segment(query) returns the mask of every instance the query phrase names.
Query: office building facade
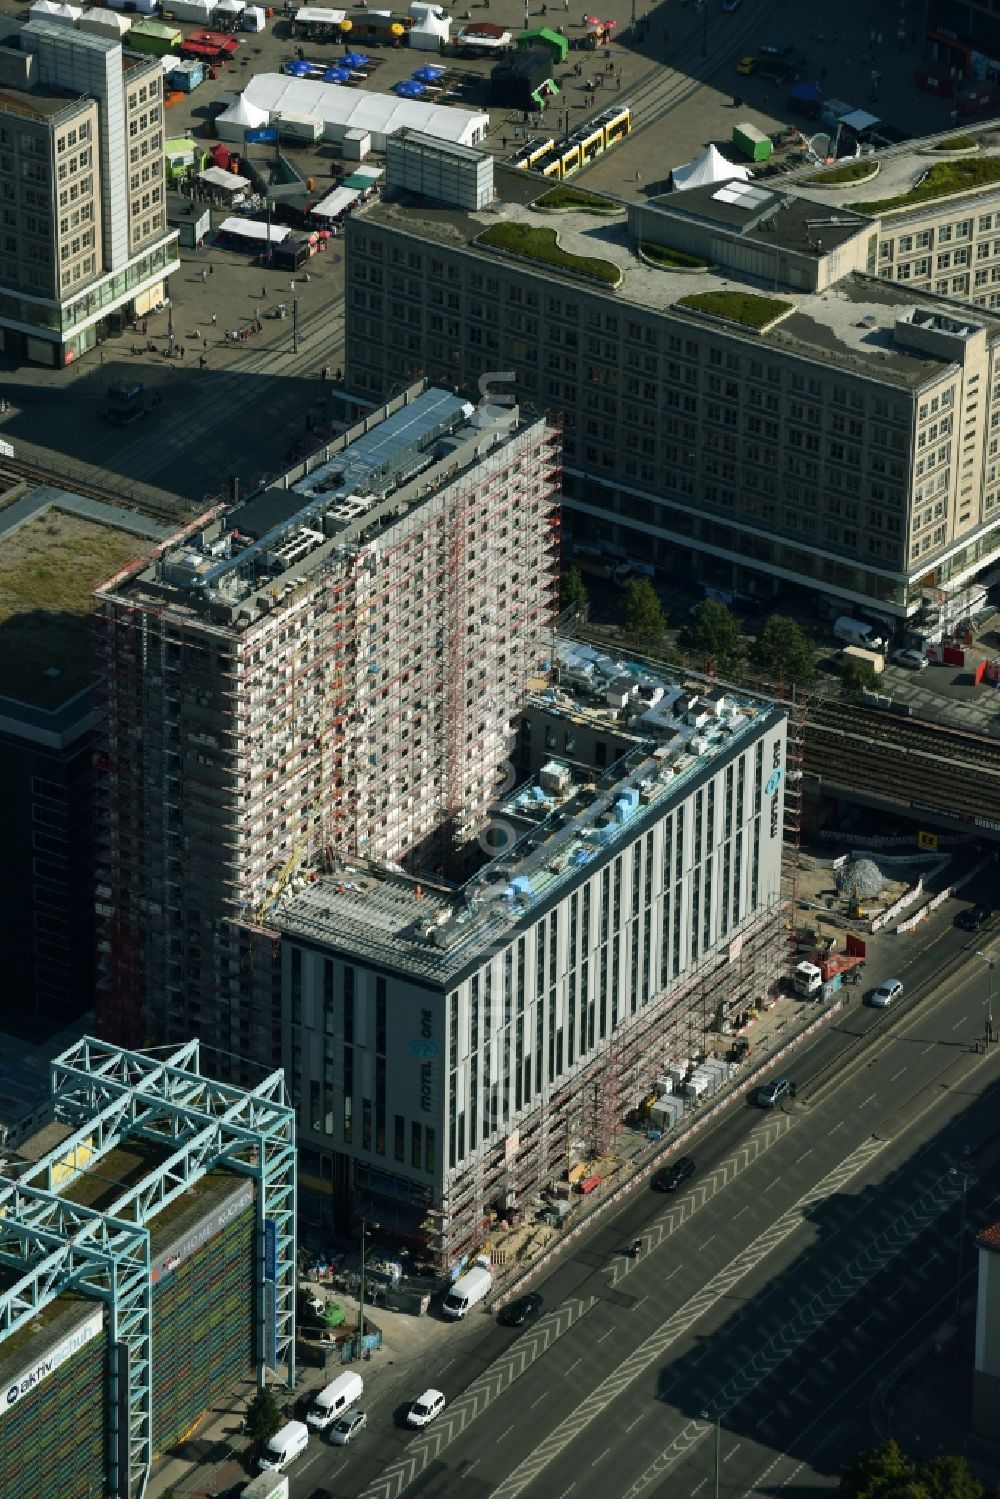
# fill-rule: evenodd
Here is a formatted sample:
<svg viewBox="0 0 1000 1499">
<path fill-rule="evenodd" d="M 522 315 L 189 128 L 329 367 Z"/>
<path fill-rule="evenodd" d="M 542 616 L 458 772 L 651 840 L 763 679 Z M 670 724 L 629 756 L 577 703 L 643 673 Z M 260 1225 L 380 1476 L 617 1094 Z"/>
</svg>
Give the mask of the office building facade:
<svg viewBox="0 0 1000 1499">
<path fill-rule="evenodd" d="M 709 688 L 702 694 L 603 658 L 577 698 L 563 692 L 529 698 L 522 724 L 525 762 L 540 770 L 494 809 L 494 834 L 503 851 L 457 890 L 348 861 L 280 904 L 273 917 L 282 934 L 287 1074 L 300 1125 L 302 1202 L 313 1213 L 334 1198 L 421 1244 L 443 1270 L 482 1243 L 495 1216 L 516 1210 L 582 1159 L 597 1156 L 671 1063 L 705 1056 L 711 1031 L 740 1023 L 767 996 L 785 963 L 780 895 L 786 720 L 779 709 Z M 584 757 L 600 745 L 614 757 L 602 771 Z M 612 711 L 598 699 L 609 690 L 626 705 Z M 543 749 L 550 728 L 560 752 Z"/>
<path fill-rule="evenodd" d="M 918 611 L 925 585 L 956 585 L 1000 556 L 1000 521 L 992 424 L 1000 394 L 995 375 L 1000 319 L 930 293 L 923 302 L 878 276 L 880 223 L 858 211 L 837 212 L 791 194 L 740 183 L 696 189 L 628 210 L 628 225 L 603 213 L 558 215 L 559 236 L 577 257 L 602 257 L 602 277 L 500 253 L 487 242 L 498 221 L 529 230 L 551 227 L 553 216 L 532 207 L 540 188 L 499 171 L 500 197 L 489 213 L 470 213 L 390 200 L 354 216 L 348 227 L 347 380 L 358 392 L 381 396 L 409 369 L 425 369 L 465 385 L 492 369 L 511 368 L 523 395 L 562 413 L 567 524 L 575 541 L 700 579 L 704 584 L 771 597 L 787 583 L 802 584 L 837 607 L 874 610 L 896 625 Z M 683 252 L 700 271 L 666 269 L 643 252 L 643 245 Z"/>
<path fill-rule="evenodd" d="M 158 60 L 126 53 L 118 41 L 35 19 L 22 27 L 11 24 L 0 38 L 0 348 L 8 354 L 44 364 L 65 365 L 166 298 L 168 276 L 178 268 L 177 234 L 167 228 L 164 168 L 163 74 Z"/>
</svg>

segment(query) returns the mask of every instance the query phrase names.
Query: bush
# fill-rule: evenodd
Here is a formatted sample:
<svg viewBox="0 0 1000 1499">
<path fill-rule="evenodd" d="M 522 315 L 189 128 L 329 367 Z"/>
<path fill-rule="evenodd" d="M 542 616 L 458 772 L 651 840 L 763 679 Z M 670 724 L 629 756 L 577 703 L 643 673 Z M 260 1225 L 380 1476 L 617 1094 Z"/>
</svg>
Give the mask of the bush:
<svg viewBox="0 0 1000 1499">
<path fill-rule="evenodd" d="M 622 271 L 610 262 L 569 253 L 558 246 L 556 230 L 520 223 L 508 222 L 491 226 L 477 237 L 477 243 L 509 252 L 579 275 L 617 287 L 622 279 Z"/>
<path fill-rule="evenodd" d="M 608 213 L 621 212 L 620 205 L 604 198 L 575 187 L 560 185 L 544 193 L 537 201 L 537 206 L 550 209 L 576 209 Z"/>
<path fill-rule="evenodd" d="M 805 179 L 806 184 L 822 187 L 853 183 L 874 176 L 878 169 L 878 163 L 870 159 L 854 160 L 828 171 L 820 172 Z"/>
<path fill-rule="evenodd" d="M 793 303 L 748 292 L 722 291 L 691 294 L 680 298 L 677 305 L 758 329 L 765 327 L 784 313 L 793 310 Z"/>
<path fill-rule="evenodd" d="M 675 268 L 707 268 L 711 262 L 699 257 L 662 245 L 649 242 L 640 242 L 641 253 L 651 261 L 668 269 Z"/>
<path fill-rule="evenodd" d="M 972 191 L 1000 182 L 1000 157 L 977 157 L 951 162 L 933 164 L 917 184 L 907 192 L 888 199 L 863 202 L 851 205 L 861 213 L 879 214 L 897 208 L 910 206 Z"/>
</svg>

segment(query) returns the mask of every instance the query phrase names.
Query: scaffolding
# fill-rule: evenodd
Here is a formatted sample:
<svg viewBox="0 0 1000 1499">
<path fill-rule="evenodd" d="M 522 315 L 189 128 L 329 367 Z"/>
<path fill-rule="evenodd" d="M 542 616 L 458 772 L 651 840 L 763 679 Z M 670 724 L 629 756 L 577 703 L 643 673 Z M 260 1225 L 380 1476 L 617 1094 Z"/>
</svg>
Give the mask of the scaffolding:
<svg viewBox="0 0 1000 1499">
<path fill-rule="evenodd" d="M 110 1344 L 127 1355 L 108 1359 L 109 1487 L 115 1493 L 143 1495 L 152 1459 L 152 1410 L 156 1348 L 152 1346 L 150 1220 L 220 1164 L 255 1182 L 257 1226 L 257 1362 L 260 1375 L 285 1361 L 289 1388 L 295 1386 L 296 1196 L 294 1113 L 285 1100 L 283 1073 L 275 1072 L 250 1091 L 238 1090 L 201 1074 L 199 1044 L 194 1040 L 161 1059 L 85 1036 L 51 1063 L 50 1084 L 55 1119 L 71 1130 L 49 1153 L 23 1167 L 16 1181 L 0 1176 L 0 1262 L 20 1276 L 0 1297 L 0 1338 L 17 1331 L 68 1289 L 92 1295 L 108 1307 Z M 130 1137 L 170 1149 L 169 1156 L 100 1213 L 67 1200 L 53 1189 L 80 1158 L 89 1168 Z M 127 1432 L 117 1429 L 117 1411 L 127 1411 Z"/>
</svg>

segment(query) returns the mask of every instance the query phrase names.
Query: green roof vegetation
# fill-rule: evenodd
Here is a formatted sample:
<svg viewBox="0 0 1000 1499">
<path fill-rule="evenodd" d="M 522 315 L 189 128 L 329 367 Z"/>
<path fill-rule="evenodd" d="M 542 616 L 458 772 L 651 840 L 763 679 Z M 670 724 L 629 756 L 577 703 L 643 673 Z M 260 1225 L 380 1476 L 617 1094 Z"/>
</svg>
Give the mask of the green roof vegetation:
<svg viewBox="0 0 1000 1499">
<path fill-rule="evenodd" d="M 928 149 L 938 152 L 946 152 L 950 151 L 976 149 L 978 144 L 973 137 L 966 135 L 958 135 L 949 139 L 938 141 Z"/>
<path fill-rule="evenodd" d="M 0 693 L 48 710 L 57 707 L 83 689 L 93 678 L 92 636 L 89 621 L 92 590 L 152 547 L 149 539 L 51 507 L 4 537 L 0 546 Z"/>
<path fill-rule="evenodd" d="M 666 269 L 676 269 L 707 268 L 710 262 L 702 258 L 662 245 L 650 242 L 640 242 L 641 253 L 649 260 Z"/>
<path fill-rule="evenodd" d="M 621 211 L 622 206 L 608 199 L 572 186 L 560 185 L 545 192 L 537 201 L 537 206 L 549 209 L 577 209 L 597 212 L 616 213 Z"/>
<path fill-rule="evenodd" d="M 821 187 L 852 183 L 872 177 L 878 170 L 878 164 L 869 159 L 852 160 L 838 167 L 817 173 L 805 179 L 806 184 Z"/>
<path fill-rule="evenodd" d="M 746 292 L 726 291 L 714 291 L 688 295 L 679 299 L 677 305 L 758 329 L 765 327 L 784 313 L 792 310 L 794 304 L 783 300 Z"/>
<path fill-rule="evenodd" d="M 622 271 L 613 263 L 595 258 L 571 254 L 558 246 L 556 230 L 512 222 L 492 225 L 478 237 L 477 243 L 516 254 L 543 264 L 616 287 L 621 283 Z"/>
<path fill-rule="evenodd" d="M 985 188 L 1000 182 L 1000 156 L 970 158 L 933 164 L 917 184 L 906 192 L 890 198 L 851 205 L 860 211 L 876 214 Z"/>
</svg>

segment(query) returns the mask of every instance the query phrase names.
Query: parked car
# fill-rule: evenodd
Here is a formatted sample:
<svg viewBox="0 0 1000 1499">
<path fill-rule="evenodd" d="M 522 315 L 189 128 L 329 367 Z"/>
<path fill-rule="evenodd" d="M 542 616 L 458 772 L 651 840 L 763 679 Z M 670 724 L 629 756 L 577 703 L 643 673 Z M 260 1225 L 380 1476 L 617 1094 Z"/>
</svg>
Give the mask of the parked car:
<svg viewBox="0 0 1000 1499">
<path fill-rule="evenodd" d="M 984 905 L 975 905 L 960 912 L 954 922 L 959 928 L 972 932 L 978 931 L 989 919 L 992 914 L 991 907 Z"/>
<path fill-rule="evenodd" d="M 795 1085 L 785 1077 L 780 1077 L 762 1085 L 757 1089 L 755 1100 L 759 1107 L 767 1109 L 774 1108 L 784 1100 L 795 1096 Z"/>
<path fill-rule="evenodd" d="M 696 1165 L 693 1158 L 685 1156 L 679 1158 L 669 1166 L 655 1173 L 652 1179 L 652 1186 L 657 1190 L 667 1192 L 674 1192 L 695 1173 Z"/>
<path fill-rule="evenodd" d="M 928 658 L 918 650 L 910 648 L 903 648 L 893 652 L 890 659 L 893 664 L 909 669 L 919 671 L 929 666 Z"/>
<path fill-rule="evenodd" d="M 749 55 L 743 57 L 736 66 L 736 72 L 741 75 L 747 76 L 752 74 L 758 69 L 758 58 Z"/>
<path fill-rule="evenodd" d="M 892 1002 L 900 997 L 903 991 L 902 982 L 896 978 L 892 978 L 872 990 L 869 996 L 869 1002 L 873 1007 L 882 1008 L 887 1008 Z"/>
<path fill-rule="evenodd" d="M 330 1431 L 330 1442 L 335 1445 L 347 1445 L 359 1431 L 363 1430 L 367 1425 L 367 1414 L 363 1411 L 353 1411 L 339 1418 L 333 1425 Z"/>
<path fill-rule="evenodd" d="M 445 1396 L 441 1392 L 434 1389 L 427 1389 L 411 1406 L 406 1418 L 407 1425 L 420 1428 L 425 1426 L 437 1417 L 445 1407 Z"/>
<path fill-rule="evenodd" d="M 529 1293 L 514 1300 L 501 1310 L 498 1316 L 498 1320 L 502 1325 L 518 1327 L 539 1313 L 543 1304 L 543 1297 L 536 1293 Z"/>
</svg>

